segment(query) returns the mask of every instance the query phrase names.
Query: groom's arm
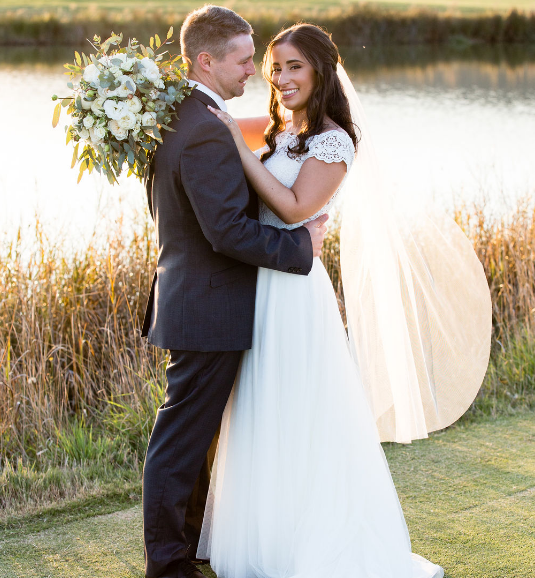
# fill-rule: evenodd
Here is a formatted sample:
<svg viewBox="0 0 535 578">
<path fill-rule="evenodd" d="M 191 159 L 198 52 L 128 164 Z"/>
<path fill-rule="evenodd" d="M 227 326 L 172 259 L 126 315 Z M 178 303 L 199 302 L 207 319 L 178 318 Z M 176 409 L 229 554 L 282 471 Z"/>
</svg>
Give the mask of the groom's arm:
<svg viewBox="0 0 535 578">
<path fill-rule="evenodd" d="M 290 231 L 260 224 L 257 220 L 248 218 L 245 211 L 250 198 L 237 148 L 230 133 L 222 123 L 209 120 L 195 126 L 189 136 L 181 155 L 179 164 L 180 178 L 204 234 L 214 250 L 249 264 L 282 271 L 306 275 L 311 271 L 313 255 L 310 233 L 304 226 Z"/>
</svg>

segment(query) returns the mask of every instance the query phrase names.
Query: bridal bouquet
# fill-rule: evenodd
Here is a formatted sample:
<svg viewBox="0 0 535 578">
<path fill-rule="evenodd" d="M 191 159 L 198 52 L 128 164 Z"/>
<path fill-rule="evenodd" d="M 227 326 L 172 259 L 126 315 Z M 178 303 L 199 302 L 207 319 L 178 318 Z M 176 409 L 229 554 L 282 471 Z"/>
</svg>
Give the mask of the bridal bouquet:
<svg viewBox="0 0 535 578">
<path fill-rule="evenodd" d="M 116 183 L 125 163 L 128 165 L 128 177 L 132 174 L 142 181 L 158 143 L 162 142 L 162 130 L 173 131 L 169 124 L 175 115 L 174 104 L 182 101 L 191 91 L 186 78 L 185 64 L 178 62 L 182 56 L 163 58 L 167 51 L 157 55 L 156 51 L 170 42 L 174 30 L 171 26 L 164 43 L 157 35 L 150 39 L 150 45 L 146 47 L 133 39 L 128 41 L 128 47 L 120 48 L 123 34 L 114 34 L 102 43 L 100 37 L 95 36 L 92 45 L 98 53 L 88 56 L 75 52 L 74 64 L 64 64 L 72 80 L 66 85 L 72 92 L 72 96 L 61 99 L 55 107 L 52 124 L 57 127 L 62 107 L 66 108 L 72 124 L 65 127 L 67 144 L 73 141 L 74 147 L 72 166 L 80 164 L 78 183 L 86 170 L 89 174 L 94 170 L 106 175 L 110 183 Z M 81 77 L 78 83 L 74 83 L 75 77 Z M 59 100 L 55 94 L 52 100 Z M 112 46 L 118 47 L 111 51 Z"/>
</svg>

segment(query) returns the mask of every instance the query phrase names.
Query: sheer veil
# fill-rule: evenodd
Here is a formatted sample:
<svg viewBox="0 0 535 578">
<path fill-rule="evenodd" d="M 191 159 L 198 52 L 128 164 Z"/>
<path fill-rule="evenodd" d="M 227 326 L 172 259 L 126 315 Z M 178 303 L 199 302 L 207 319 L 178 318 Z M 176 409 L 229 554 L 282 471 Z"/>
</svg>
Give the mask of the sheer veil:
<svg viewBox="0 0 535 578">
<path fill-rule="evenodd" d="M 384 184 L 360 101 L 343 67 L 339 63 L 337 72 L 350 104 L 353 121 L 360 128 L 362 136 L 355 161 L 346 182 L 342 210 L 341 249 L 342 275 L 351 352 L 358 365 L 367 395 L 376 420 L 381 440 L 406 443 L 452 424 L 470 407 L 481 385 L 489 360 L 491 332 L 491 305 L 490 294 L 483 268 L 466 236 L 451 217 L 436 210 L 422 209 L 415 213 L 396 206 L 395 198 Z"/>
</svg>

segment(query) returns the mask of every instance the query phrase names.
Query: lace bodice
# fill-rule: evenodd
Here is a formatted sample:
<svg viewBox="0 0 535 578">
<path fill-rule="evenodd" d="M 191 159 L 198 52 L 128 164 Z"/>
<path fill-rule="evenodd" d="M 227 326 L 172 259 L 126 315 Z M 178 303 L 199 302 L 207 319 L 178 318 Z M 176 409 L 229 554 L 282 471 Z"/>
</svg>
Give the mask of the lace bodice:
<svg viewBox="0 0 535 578">
<path fill-rule="evenodd" d="M 285 186 L 290 188 L 294 183 L 304 162 L 309 158 L 314 157 L 328 163 L 345 161 L 348 173 L 354 159 L 355 149 L 352 141 L 348 134 L 344 131 L 334 129 L 310 138 L 307 143 L 310 151 L 293 159 L 287 154 L 288 148 L 297 144 L 297 136 L 287 132 L 283 132 L 277 135 L 277 147 L 274 153 L 264 164 L 267 169 Z M 279 228 L 294 229 L 308 222 L 329 211 L 343 186 L 346 176 L 340 186 L 325 206 L 317 213 L 299 223 L 289 225 L 280 220 L 259 198 L 259 219 L 261 223 L 271 225 Z M 254 153 L 259 157 L 268 147 L 264 147 Z"/>
</svg>

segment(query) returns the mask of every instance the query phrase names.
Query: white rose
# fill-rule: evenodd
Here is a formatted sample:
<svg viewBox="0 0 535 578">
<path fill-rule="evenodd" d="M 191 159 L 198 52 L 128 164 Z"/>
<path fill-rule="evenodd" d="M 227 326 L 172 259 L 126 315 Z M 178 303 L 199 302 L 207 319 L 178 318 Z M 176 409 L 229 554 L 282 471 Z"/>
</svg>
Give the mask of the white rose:
<svg viewBox="0 0 535 578">
<path fill-rule="evenodd" d="M 120 117 L 117 120 L 119 127 L 126 130 L 130 130 L 134 128 L 136 124 L 136 115 L 128 110 L 126 106 L 122 112 Z"/>
<path fill-rule="evenodd" d="M 114 56 L 114 58 L 121 60 L 120 68 L 124 71 L 131 71 L 136 60 L 135 58 L 130 58 L 124 53 L 119 53 Z"/>
<path fill-rule="evenodd" d="M 152 126 L 156 125 L 156 113 L 154 112 L 145 112 L 142 117 L 141 122 L 142 126 Z"/>
<path fill-rule="evenodd" d="M 126 97 L 136 92 L 136 86 L 134 82 L 131 77 L 126 75 L 123 75 L 116 79 L 122 84 L 115 90 L 117 96 Z"/>
<path fill-rule="evenodd" d="M 95 145 L 98 145 L 102 143 L 102 139 L 97 136 L 96 131 L 99 129 L 94 129 L 92 128 L 89 130 L 91 142 Z"/>
<path fill-rule="evenodd" d="M 98 89 L 98 93 L 100 97 L 105 98 L 110 98 L 114 96 L 118 96 L 116 90 L 110 90 L 110 88 L 105 88 L 99 87 Z"/>
<path fill-rule="evenodd" d="M 120 117 L 124 107 L 124 102 L 120 101 L 116 102 L 112 100 L 106 100 L 103 105 L 103 107 L 107 117 L 111 119 L 116 120 Z"/>
<path fill-rule="evenodd" d="M 110 120 L 108 123 L 108 127 L 114 137 L 118 140 L 122 140 L 126 139 L 128 135 L 128 131 L 120 127 L 117 121 L 115 120 Z"/>
<path fill-rule="evenodd" d="M 116 92 L 117 96 L 122 97 L 124 98 L 133 93 L 134 92 L 130 90 L 126 84 L 121 84 L 116 90 Z"/>
<path fill-rule="evenodd" d="M 82 108 L 85 110 L 90 110 L 92 105 L 92 102 L 82 98 L 81 100 Z"/>
<path fill-rule="evenodd" d="M 105 99 L 104 97 L 97 97 L 91 104 L 91 109 L 94 114 L 98 116 L 103 116 L 104 113 L 103 106 Z"/>
<path fill-rule="evenodd" d="M 160 77 L 160 72 L 156 63 L 152 59 L 145 57 L 139 63 L 141 68 L 140 72 L 150 81 L 153 82 L 157 81 Z"/>
<path fill-rule="evenodd" d="M 90 115 L 87 115 L 83 120 L 83 124 L 85 128 L 89 129 L 90 128 L 94 125 L 95 121 L 94 117 Z"/>
<path fill-rule="evenodd" d="M 98 79 L 100 72 L 99 68 L 94 64 L 89 64 L 85 69 L 83 75 L 84 80 L 89 83 L 96 85 L 99 83 Z"/>
<path fill-rule="evenodd" d="M 123 73 L 123 72 L 119 66 L 113 65 L 110 68 L 111 73 L 113 74 L 115 78 L 116 78 L 120 77 Z"/>
<path fill-rule="evenodd" d="M 94 128 L 93 132 L 94 136 L 100 140 L 102 140 L 106 137 L 107 131 L 105 127 L 100 126 L 95 128 Z"/>
<path fill-rule="evenodd" d="M 86 128 L 84 128 L 80 130 L 79 129 L 78 133 L 81 139 L 86 140 L 89 138 L 90 134 L 89 130 L 86 129 Z"/>
<path fill-rule="evenodd" d="M 140 99 L 138 97 L 134 96 L 133 98 L 129 99 L 126 101 L 126 105 L 129 111 L 133 113 L 138 113 L 142 108 L 142 103 Z"/>
</svg>

